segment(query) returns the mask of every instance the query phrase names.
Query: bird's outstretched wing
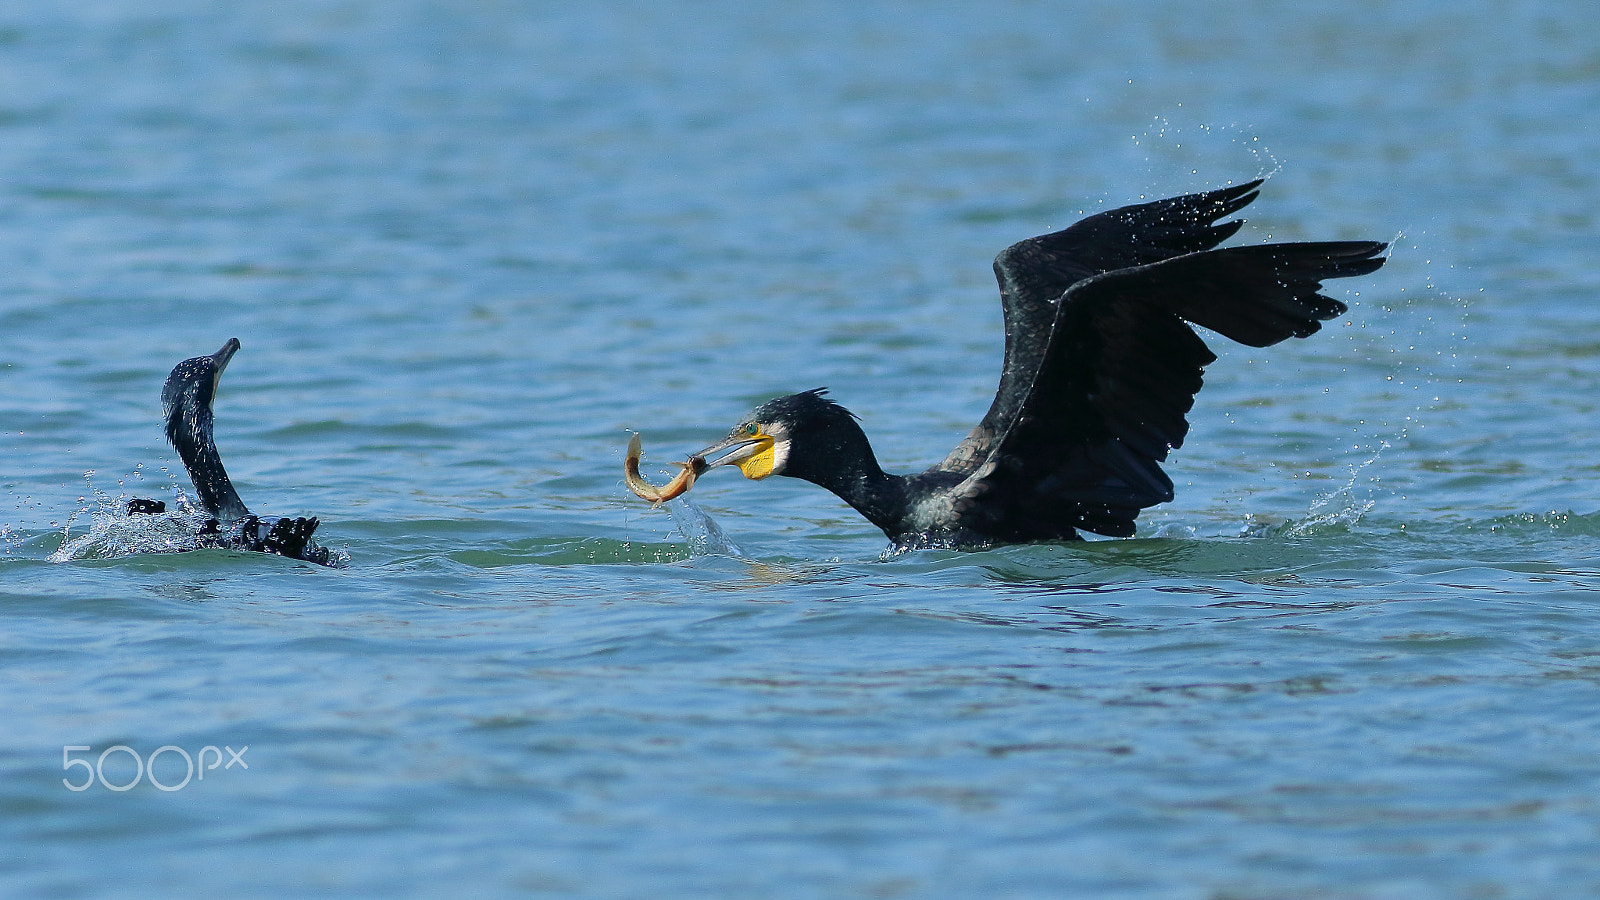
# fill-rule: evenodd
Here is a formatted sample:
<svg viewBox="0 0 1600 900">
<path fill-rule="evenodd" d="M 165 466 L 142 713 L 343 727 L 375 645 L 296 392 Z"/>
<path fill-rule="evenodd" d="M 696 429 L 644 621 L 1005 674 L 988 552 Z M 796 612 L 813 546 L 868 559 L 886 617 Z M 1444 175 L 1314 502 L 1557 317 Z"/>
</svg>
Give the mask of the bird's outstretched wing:
<svg viewBox="0 0 1600 900">
<path fill-rule="evenodd" d="M 1001 295 L 1006 340 L 1003 368 L 995 402 L 979 424 L 936 469 L 969 474 L 980 467 L 1012 422 L 1027 390 L 1044 358 L 1062 296 L 1073 284 L 1106 272 L 1149 264 L 1214 247 L 1237 231 L 1243 220 L 1212 224 L 1239 210 L 1256 198 L 1261 179 L 1241 185 L 1115 209 L 1085 219 L 1064 230 L 1018 242 L 1000 253 L 993 264 Z"/>
<path fill-rule="evenodd" d="M 1186 415 L 1201 384 L 1202 368 L 1216 359 L 1187 323 L 1198 324 L 1244 344 L 1260 347 L 1317 332 L 1322 322 L 1345 312 L 1345 305 L 1319 293 L 1325 280 L 1371 273 L 1382 265 L 1383 242 L 1354 241 L 1277 244 L 1207 250 L 1087 277 L 1067 289 L 1060 302 L 1036 373 L 1017 391 L 1022 397 L 988 459 L 958 487 L 955 501 L 986 533 L 1008 540 L 1060 539 L 1080 529 L 1113 536 L 1132 535 L 1138 510 L 1172 499 L 1172 483 L 1158 465 L 1187 435 Z"/>
</svg>

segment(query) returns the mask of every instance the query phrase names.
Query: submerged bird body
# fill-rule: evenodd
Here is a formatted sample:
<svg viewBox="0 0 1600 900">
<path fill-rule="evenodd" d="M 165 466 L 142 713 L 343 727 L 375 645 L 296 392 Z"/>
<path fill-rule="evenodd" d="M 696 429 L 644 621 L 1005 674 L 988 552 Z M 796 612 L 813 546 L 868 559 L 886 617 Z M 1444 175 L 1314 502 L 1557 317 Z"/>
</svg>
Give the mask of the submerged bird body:
<svg viewBox="0 0 1600 900">
<path fill-rule="evenodd" d="M 166 435 L 190 474 L 201 508 L 211 517 L 198 535 L 198 547 L 265 552 L 325 565 L 331 560 L 329 551 L 310 540 L 319 523 L 315 517 L 262 517 L 252 514 L 240 498 L 224 468 L 213 439 L 213 403 L 220 376 L 241 344 L 231 338 L 216 354 L 188 359 L 175 366 L 163 387 L 162 396 Z M 148 507 L 134 508 L 152 501 L 131 501 L 129 512 L 151 511 Z"/>
<path fill-rule="evenodd" d="M 1261 347 L 1312 334 L 1347 307 L 1319 292 L 1324 280 L 1372 273 L 1383 264 L 1384 243 L 1368 241 L 1285 243 L 1213 249 L 1242 226 L 1242 220 L 1214 224 L 1255 199 L 1260 182 L 1116 209 L 1086 219 L 1062 231 L 1025 240 L 1004 250 L 993 263 L 1005 318 L 1005 361 L 996 397 L 985 417 L 945 459 L 919 474 L 884 473 L 855 417 L 817 389 L 772 400 L 747 415 L 724 440 L 700 452 L 708 468 L 735 464 L 752 480 L 780 474 L 813 482 L 835 493 L 901 546 L 971 546 L 1078 539 L 1080 530 L 1111 536 L 1131 536 L 1139 510 L 1173 499 L 1173 485 L 1159 465 L 1188 433 L 1186 416 L 1202 383 L 1202 369 L 1216 359 L 1190 325 L 1199 325 L 1248 346 Z"/>
</svg>

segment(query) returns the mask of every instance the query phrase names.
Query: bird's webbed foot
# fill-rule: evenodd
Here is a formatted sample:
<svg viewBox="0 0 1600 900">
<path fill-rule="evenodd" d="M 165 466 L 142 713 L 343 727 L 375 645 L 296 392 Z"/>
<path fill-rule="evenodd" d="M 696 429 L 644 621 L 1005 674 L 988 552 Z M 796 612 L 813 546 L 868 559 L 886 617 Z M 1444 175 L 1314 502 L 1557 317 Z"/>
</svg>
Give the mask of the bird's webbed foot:
<svg viewBox="0 0 1600 900">
<path fill-rule="evenodd" d="M 276 520 L 267 532 L 252 549 L 292 558 L 316 561 L 310 557 L 320 550 L 325 558 L 327 552 L 310 544 L 311 538 L 320 523 L 316 517 L 283 517 Z"/>
</svg>

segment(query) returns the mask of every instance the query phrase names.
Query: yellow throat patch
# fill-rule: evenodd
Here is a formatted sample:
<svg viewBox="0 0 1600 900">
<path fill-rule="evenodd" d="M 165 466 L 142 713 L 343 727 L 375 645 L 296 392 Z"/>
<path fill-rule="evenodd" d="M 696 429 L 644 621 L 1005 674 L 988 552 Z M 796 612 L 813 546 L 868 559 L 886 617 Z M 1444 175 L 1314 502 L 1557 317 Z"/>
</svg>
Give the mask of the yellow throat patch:
<svg viewBox="0 0 1600 900">
<path fill-rule="evenodd" d="M 737 465 L 745 477 L 752 480 L 760 480 L 772 474 L 776 461 L 773 438 L 763 432 L 755 436 L 759 442 L 759 448 L 753 454 L 737 463 Z"/>
</svg>

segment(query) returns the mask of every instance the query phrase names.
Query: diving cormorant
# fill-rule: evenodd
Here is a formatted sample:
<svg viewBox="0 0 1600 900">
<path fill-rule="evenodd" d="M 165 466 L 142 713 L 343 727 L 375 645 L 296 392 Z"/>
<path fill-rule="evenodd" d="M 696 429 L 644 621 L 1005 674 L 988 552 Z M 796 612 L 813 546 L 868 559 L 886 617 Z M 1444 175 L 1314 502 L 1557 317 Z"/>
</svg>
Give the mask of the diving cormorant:
<svg viewBox="0 0 1600 900">
<path fill-rule="evenodd" d="M 162 397 L 166 435 L 186 467 L 203 510 L 211 516 L 199 534 L 198 547 L 265 552 L 329 566 L 330 552 L 310 540 L 319 523 L 315 517 L 259 517 L 251 513 L 237 494 L 223 466 L 213 439 L 213 401 L 220 377 L 241 343 L 231 338 L 215 354 L 186 359 L 174 368 L 163 386 Z M 165 510 L 160 501 L 132 500 L 127 511 L 153 513 Z"/>
<path fill-rule="evenodd" d="M 1086 218 L 1065 230 L 1021 241 L 1001 252 L 994 263 L 1004 313 L 1005 357 L 998 392 L 982 422 L 942 461 L 918 475 L 885 474 L 855 416 L 818 389 L 775 399 L 753 410 L 721 441 L 690 458 L 708 468 L 734 464 L 751 480 L 779 474 L 808 480 L 833 492 L 903 547 L 959 547 L 1078 539 L 1080 530 L 1111 536 L 1132 536 L 1139 510 L 1173 499 L 1173 484 L 1159 465 L 1187 434 L 1186 416 L 1202 383 L 1202 368 L 1216 359 L 1189 325 L 1200 325 L 1239 343 L 1258 348 L 1317 332 L 1321 322 L 1347 312 L 1345 304 L 1319 293 L 1323 280 L 1369 274 L 1384 264 L 1385 243 L 1371 241 L 1297 242 L 1213 249 L 1240 228 L 1243 220 L 1216 223 L 1257 198 L 1260 179 L 1242 185 L 1115 209 Z"/>
</svg>

